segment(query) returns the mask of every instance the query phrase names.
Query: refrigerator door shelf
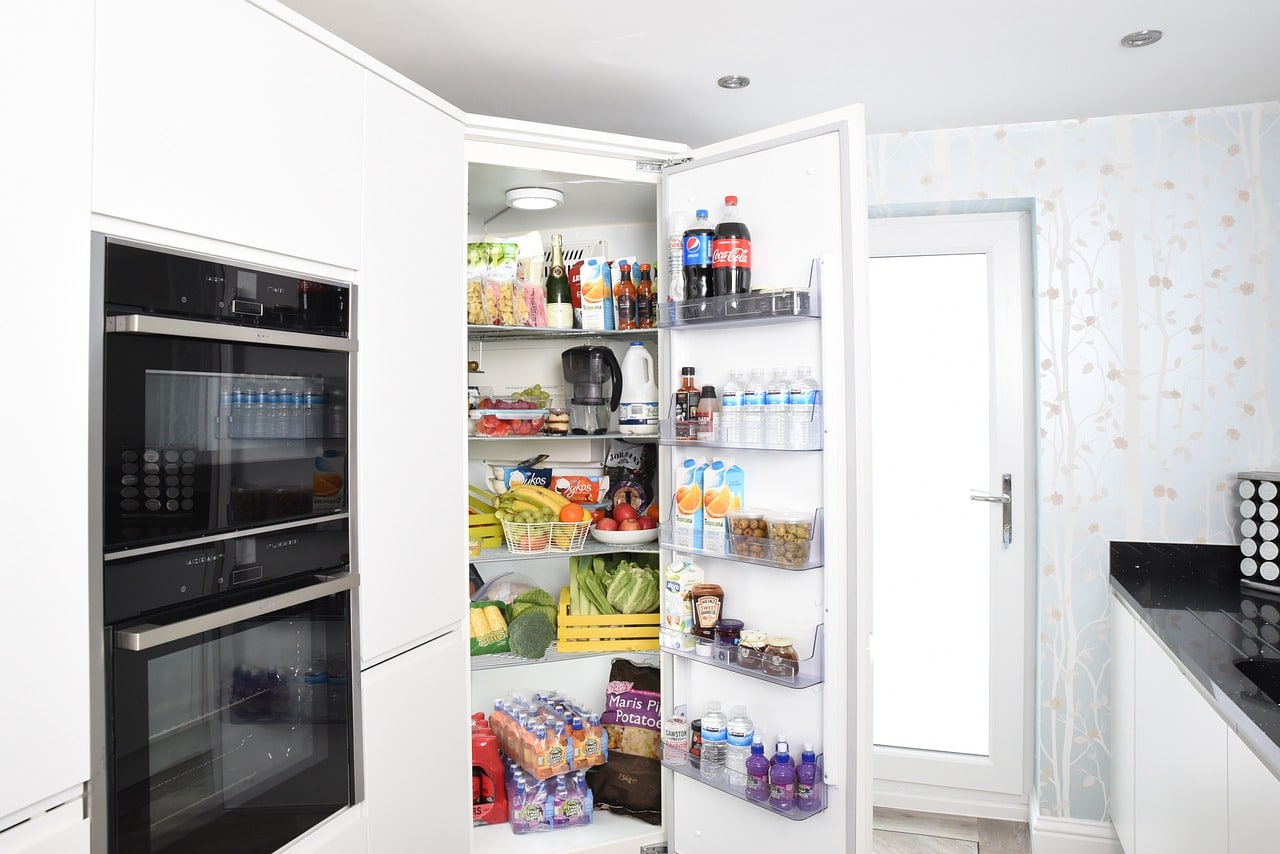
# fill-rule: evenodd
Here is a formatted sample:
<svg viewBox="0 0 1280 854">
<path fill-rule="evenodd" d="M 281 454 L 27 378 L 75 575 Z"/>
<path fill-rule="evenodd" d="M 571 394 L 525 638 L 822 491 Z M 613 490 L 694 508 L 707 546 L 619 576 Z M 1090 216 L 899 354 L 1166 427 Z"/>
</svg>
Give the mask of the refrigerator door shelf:
<svg viewBox="0 0 1280 854">
<path fill-rule="evenodd" d="M 808 658 L 798 660 L 794 676 L 772 676 L 759 669 L 749 669 L 737 663 L 735 647 L 734 655 L 727 656 L 710 641 L 690 636 L 677 636 L 686 642 L 677 647 L 663 646 L 662 651 L 677 657 L 726 670 L 748 677 L 794 689 L 808 688 L 824 682 L 823 668 L 824 626 L 820 624 L 815 628 L 812 650 Z"/>
<path fill-rule="evenodd" d="M 662 760 L 663 767 L 679 775 L 709 786 L 776 815 L 795 821 L 803 821 L 827 809 L 827 787 L 824 783 L 818 786 L 818 798 L 816 806 L 812 809 L 803 810 L 797 807 L 782 810 L 768 800 L 758 801 L 747 797 L 744 783 L 731 779 L 724 771 L 714 776 L 703 776 L 700 764 L 700 757 L 678 752 L 669 747 Z M 816 756 L 819 780 L 823 780 L 823 753 Z"/>
</svg>

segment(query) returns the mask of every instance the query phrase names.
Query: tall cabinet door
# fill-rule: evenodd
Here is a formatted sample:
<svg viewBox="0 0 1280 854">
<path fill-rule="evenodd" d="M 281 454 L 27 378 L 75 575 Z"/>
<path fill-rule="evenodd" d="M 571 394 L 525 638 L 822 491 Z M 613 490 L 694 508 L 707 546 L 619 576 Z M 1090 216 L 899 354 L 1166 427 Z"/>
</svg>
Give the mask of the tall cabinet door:
<svg viewBox="0 0 1280 854">
<path fill-rule="evenodd" d="M 466 446 L 455 419 L 440 416 L 457 390 L 465 389 L 466 331 L 451 319 L 463 316 L 464 288 L 450 284 L 464 280 L 465 168 L 461 121 L 371 72 L 366 81 L 363 246 L 356 320 L 360 343 L 357 365 L 356 459 L 359 475 L 355 502 L 360 521 L 357 545 L 360 575 L 360 651 L 365 667 L 461 623 L 466 579 L 453 571 L 455 556 L 465 555 L 466 539 L 455 484 L 465 480 Z"/>
<path fill-rule="evenodd" d="M 704 568 L 707 580 L 725 588 L 723 614 L 772 633 L 792 636 L 807 678 L 783 685 L 691 655 L 664 655 L 664 714 L 685 706 L 689 719 L 700 718 L 714 699 L 727 711 L 743 703 L 770 755 L 779 736 L 786 735 L 797 762 L 804 742 L 812 742 L 822 757 L 826 787 L 826 809 L 782 816 L 677 768 L 668 771 L 666 813 L 670 847 L 686 854 L 710 854 L 732 850 L 870 850 L 869 610 L 865 491 L 867 453 L 858 375 L 866 264 L 865 141 L 861 107 L 851 107 L 693 152 L 688 163 L 668 169 L 664 186 L 667 211 L 708 208 L 714 219 L 725 195 L 736 195 L 752 238 L 752 289 L 792 292 L 790 297 L 759 296 L 709 319 L 679 313 L 664 323 L 662 365 L 666 390 L 674 389 L 683 366 L 695 366 L 699 384 L 723 385 L 732 368 L 785 368 L 794 377 L 799 366 L 811 366 L 825 397 L 825 424 L 820 443 L 800 444 L 794 449 L 741 442 L 684 442 L 664 436 L 664 473 L 676 479 L 687 459 L 732 458 L 745 474 L 744 507 L 797 510 L 814 520 L 815 540 L 802 567 L 786 556 L 762 560 L 731 545 L 726 553 L 678 547 L 676 537 L 663 538 L 671 559 L 685 556 Z M 689 492 L 668 489 L 667 500 Z"/>
</svg>

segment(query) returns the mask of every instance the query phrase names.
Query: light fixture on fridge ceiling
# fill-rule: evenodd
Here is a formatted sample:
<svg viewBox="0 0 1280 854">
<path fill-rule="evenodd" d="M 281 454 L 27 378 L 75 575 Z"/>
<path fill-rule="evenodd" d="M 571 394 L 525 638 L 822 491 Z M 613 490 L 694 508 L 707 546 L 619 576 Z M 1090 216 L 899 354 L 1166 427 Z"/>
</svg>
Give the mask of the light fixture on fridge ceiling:
<svg viewBox="0 0 1280 854">
<path fill-rule="evenodd" d="M 508 207 L 524 210 L 549 210 L 558 207 L 562 204 L 564 196 L 561 191 L 550 188 L 538 187 L 513 188 L 506 192 L 506 203 Z"/>
<path fill-rule="evenodd" d="M 1155 43 L 1161 39 L 1163 34 L 1162 31 L 1154 29 L 1146 29 L 1133 32 L 1128 34 L 1121 39 L 1121 45 L 1127 47 L 1133 48 L 1149 46 Z"/>
<path fill-rule="evenodd" d="M 742 75 L 727 75 L 717 79 L 717 85 L 726 89 L 741 89 L 750 85 L 750 79 Z"/>
</svg>

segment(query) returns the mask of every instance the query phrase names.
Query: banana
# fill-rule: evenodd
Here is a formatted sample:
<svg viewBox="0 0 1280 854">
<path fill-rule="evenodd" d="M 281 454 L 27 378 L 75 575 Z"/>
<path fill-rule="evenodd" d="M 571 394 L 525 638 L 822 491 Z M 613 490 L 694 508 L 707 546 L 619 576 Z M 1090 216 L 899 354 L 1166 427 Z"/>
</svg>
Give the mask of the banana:
<svg viewBox="0 0 1280 854">
<path fill-rule="evenodd" d="M 534 491 L 523 486 L 512 489 L 507 495 L 511 495 L 517 500 L 535 505 L 538 510 L 549 510 L 554 512 L 558 515 L 560 507 L 555 505 L 544 496 Z"/>
<path fill-rule="evenodd" d="M 499 497 L 498 504 L 498 508 L 512 512 L 519 512 L 524 511 L 537 512 L 543 509 L 543 505 L 528 501 L 520 497 L 508 497 L 506 495 Z"/>
<path fill-rule="evenodd" d="M 541 497 L 544 504 L 558 513 L 561 508 L 571 503 L 568 499 L 556 492 L 547 488 L 530 484 L 523 484 L 513 487 L 512 491 L 525 495 Z"/>
</svg>

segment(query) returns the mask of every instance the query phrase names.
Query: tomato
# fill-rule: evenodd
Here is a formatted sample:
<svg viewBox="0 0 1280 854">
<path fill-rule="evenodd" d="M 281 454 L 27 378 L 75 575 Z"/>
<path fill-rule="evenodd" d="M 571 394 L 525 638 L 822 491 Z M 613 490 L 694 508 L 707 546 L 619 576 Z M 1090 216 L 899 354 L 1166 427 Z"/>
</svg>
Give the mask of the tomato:
<svg viewBox="0 0 1280 854">
<path fill-rule="evenodd" d="M 586 516 L 586 512 L 581 505 L 570 503 L 562 508 L 559 514 L 559 521 L 569 523 L 575 523 L 583 521 Z"/>
<path fill-rule="evenodd" d="M 634 507 L 628 503 L 622 503 L 614 506 L 611 514 L 613 519 L 620 523 L 627 520 L 634 520 L 639 515 Z"/>
</svg>

